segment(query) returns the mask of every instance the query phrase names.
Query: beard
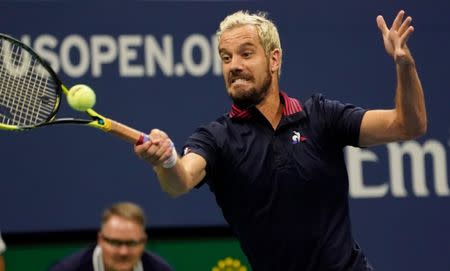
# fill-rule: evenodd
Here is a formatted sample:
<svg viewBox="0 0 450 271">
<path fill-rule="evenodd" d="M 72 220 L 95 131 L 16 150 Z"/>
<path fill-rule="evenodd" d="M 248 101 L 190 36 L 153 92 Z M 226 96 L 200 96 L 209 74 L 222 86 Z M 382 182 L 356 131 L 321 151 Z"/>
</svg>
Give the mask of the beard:
<svg viewBox="0 0 450 271">
<path fill-rule="evenodd" d="M 263 83 L 260 88 L 254 87 L 245 91 L 238 91 L 238 93 L 233 93 L 230 91 L 228 91 L 228 94 L 232 100 L 235 106 L 241 109 L 245 109 L 257 105 L 263 101 L 267 95 L 269 89 L 272 82 L 272 78 L 270 75 L 269 68 L 268 66 L 265 73 L 265 77 Z M 239 75 L 235 75 L 234 77 L 239 77 Z M 250 80 L 253 80 L 253 77 L 251 77 Z"/>
</svg>

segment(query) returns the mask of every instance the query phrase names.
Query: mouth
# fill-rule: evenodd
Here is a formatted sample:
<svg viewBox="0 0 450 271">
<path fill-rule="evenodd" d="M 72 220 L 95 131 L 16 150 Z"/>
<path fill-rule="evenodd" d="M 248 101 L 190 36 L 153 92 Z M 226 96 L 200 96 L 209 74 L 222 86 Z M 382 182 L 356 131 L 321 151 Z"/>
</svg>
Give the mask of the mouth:
<svg viewBox="0 0 450 271">
<path fill-rule="evenodd" d="M 229 81 L 230 85 L 237 85 L 246 84 L 250 82 L 250 78 L 249 77 L 239 76 L 234 76 L 236 77 L 231 77 Z"/>
<path fill-rule="evenodd" d="M 235 79 L 237 80 L 232 80 L 231 84 L 244 84 L 248 82 L 248 80 L 242 79 Z"/>
</svg>

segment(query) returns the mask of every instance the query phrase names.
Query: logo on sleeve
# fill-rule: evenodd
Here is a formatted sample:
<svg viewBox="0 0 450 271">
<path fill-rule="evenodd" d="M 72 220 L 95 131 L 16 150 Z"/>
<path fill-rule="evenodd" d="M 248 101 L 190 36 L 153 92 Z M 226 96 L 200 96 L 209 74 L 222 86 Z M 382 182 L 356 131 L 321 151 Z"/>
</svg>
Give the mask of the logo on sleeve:
<svg viewBox="0 0 450 271">
<path fill-rule="evenodd" d="M 291 143 L 294 144 L 295 144 L 306 141 L 308 139 L 305 136 L 301 135 L 301 133 L 297 131 L 293 131 L 293 135 L 291 139 L 292 140 Z"/>
</svg>

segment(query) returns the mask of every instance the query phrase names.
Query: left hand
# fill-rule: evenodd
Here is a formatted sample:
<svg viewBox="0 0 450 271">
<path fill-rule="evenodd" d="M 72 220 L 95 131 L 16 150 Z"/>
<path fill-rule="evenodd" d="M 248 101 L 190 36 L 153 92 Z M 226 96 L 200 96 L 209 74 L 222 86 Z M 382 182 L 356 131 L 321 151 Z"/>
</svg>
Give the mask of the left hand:
<svg viewBox="0 0 450 271">
<path fill-rule="evenodd" d="M 392 24 L 391 28 L 388 28 L 384 19 L 381 15 L 377 16 L 377 24 L 382 34 L 385 48 L 387 53 L 392 57 L 397 64 L 414 64 L 414 61 L 408 48 L 406 43 L 408 39 L 414 31 L 414 27 L 410 25 L 413 18 L 409 16 L 404 19 L 403 20 L 405 13 L 402 9 L 397 15 L 393 23 Z"/>
</svg>

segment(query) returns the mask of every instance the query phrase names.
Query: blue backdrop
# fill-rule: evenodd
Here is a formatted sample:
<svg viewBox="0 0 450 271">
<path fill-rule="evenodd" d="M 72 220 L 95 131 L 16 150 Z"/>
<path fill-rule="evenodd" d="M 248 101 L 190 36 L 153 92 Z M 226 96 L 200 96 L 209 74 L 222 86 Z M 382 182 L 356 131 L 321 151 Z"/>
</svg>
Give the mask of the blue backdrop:
<svg viewBox="0 0 450 271">
<path fill-rule="evenodd" d="M 355 235 L 378 270 L 448 270 L 450 266 L 450 195 L 448 171 L 450 96 L 450 52 L 450 2 L 445 0 L 427 1 L 356 1 L 153 1 L 149 0 L 107 1 L 14 1 L 2 0 L 0 4 L 0 31 L 24 40 L 45 57 L 68 86 L 84 82 L 96 90 L 98 103 L 95 108 L 98 112 L 146 132 L 155 127 L 167 131 L 179 148 L 194 129 L 228 111 L 230 103 L 223 85 L 214 36 L 218 24 L 225 15 L 240 9 L 267 11 L 279 28 L 284 55 L 281 81 L 282 89 L 294 96 L 305 99 L 315 92 L 323 92 L 327 97 L 369 108 L 391 108 L 394 102 L 395 74 L 393 61 L 386 54 L 375 21 L 377 14 L 383 14 L 390 24 L 400 8 L 413 16 L 415 32 L 408 43 L 415 57 L 427 100 L 429 127 L 427 135 L 417 140 L 365 149 L 346 149 L 350 177 L 351 207 Z M 20 133 L 0 131 L 0 190 L 0 229 L 5 233 L 15 233 L 93 229 L 97 228 L 101 209 L 118 200 L 133 200 L 146 209 L 151 227 L 176 227 L 224 225 L 224 221 L 211 193 L 204 187 L 178 199 L 172 199 L 162 192 L 150 167 L 136 158 L 130 145 L 116 138 L 86 127 L 56 126 Z M 73 114 L 62 110 L 62 114 Z"/>
</svg>

